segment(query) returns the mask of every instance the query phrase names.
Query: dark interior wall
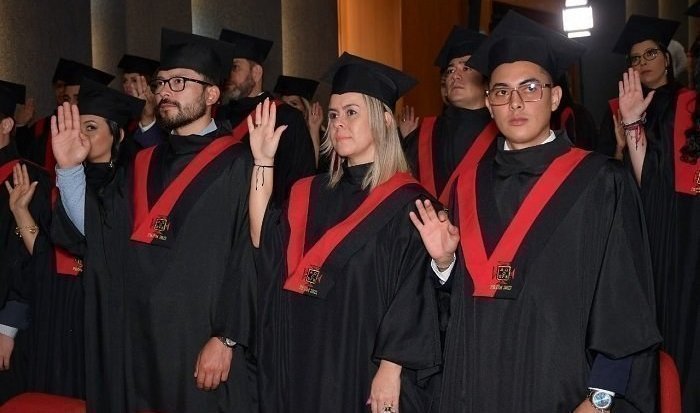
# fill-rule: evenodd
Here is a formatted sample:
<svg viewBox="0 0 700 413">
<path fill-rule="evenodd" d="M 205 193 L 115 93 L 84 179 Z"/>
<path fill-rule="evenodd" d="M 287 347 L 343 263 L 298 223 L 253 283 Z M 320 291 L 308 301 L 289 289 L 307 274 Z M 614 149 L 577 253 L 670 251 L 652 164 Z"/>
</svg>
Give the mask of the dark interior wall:
<svg viewBox="0 0 700 413">
<path fill-rule="evenodd" d="M 275 42 L 265 67 L 265 86 L 270 90 L 283 68 L 290 73 L 302 76 L 319 77 L 335 58 L 338 51 L 336 2 L 324 0 L 227 0 L 0 0 L 0 79 L 27 84 L 29 95 L 37 99 L 37 116 L 42 116 L 54 109 L 55 101 L 52 94 L 50 80 L 59 57 L 73 59 L 117 75 L 116 65 L 123 54 L 128 53 L 157 59 L 159 55 L 161 27 L 165 27 L 215 37 L 225 27 L 269 39 Z M 119 89 L 121 83 L 117 79 L 111 86 Z M 283 27 L 288 27 L 284 37 Z"/>
<path fill-rule="evenodd" d="M 618 95 L 618 88 L 617 83 L 626 67 L 625 57 L 611 52 L 615 42 L 620 33 L 626 19 L 625 1 L 592 0 L 594 28 L 590 37 L 577 39 L 588 48 L 581 60 L 582 102 L 594 116 L 598 125 L 599 125 L 603 115 L 608 109 L 607 101 Z"/>
<path fill-rule="evenodd" d="M 28 96 L 36 97 L 38 115 L 46 114 L 55 107 L 51 86 L 51 80 L 57 59 L 61 56 L 86 63 L 91 63 L 91 41 L 90 0 L 63 0 L 59 1 L 47 0 L 34 1 L 16 0 L 1 0 L 0 5 L 0 68 L 0 79 L 26 84 Z"/>
</svg>

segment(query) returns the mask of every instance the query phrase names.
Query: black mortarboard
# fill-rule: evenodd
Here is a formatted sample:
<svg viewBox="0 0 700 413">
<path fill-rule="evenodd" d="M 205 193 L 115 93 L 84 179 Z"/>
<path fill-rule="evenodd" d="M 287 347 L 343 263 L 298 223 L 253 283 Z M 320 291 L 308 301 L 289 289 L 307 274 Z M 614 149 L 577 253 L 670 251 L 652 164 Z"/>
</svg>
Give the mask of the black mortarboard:
<svg viewBox="0 0 700 413">
<path fill-rule="evenodd" d="M 74 62 L 70 60 L 62 58 L 60 58 L 56 66 L 52 79 L 52 83 L 59 81 L 63 81 L 65 82 L 74 67 Z"/>
<path fill-rule="evenodd" d="M 312 100 L 319 83 L 318 81 L 311 79 L 290 76 L 280 75 L 277 80 L 276 84 L 273 91 L 283 96 L 290 95 L 295 95 L 300 96 L 310 101 Z"/>
<path fill-rule="evenodd" d="M 613 52 L 621 54 L 628 54 L 634 44 L 647 40 L 652 40 L 657 41 L 667 47 L 680 23 L 676 21 L 640 15 L 632 15 L 628 20 L 613 49 Z"/>
<path fill-rule="evenodd" d="M 145 104 L 144 100 L 125 94 L 102 84 L 88 79 L 84 79 L 81 83 L 78 98 L 78 106 L 81 114 L 96 115 L 117 122 L 123 129 L 130 120 L 140 116 Z"/>
<path fill-rule="evenodd" d="M 158 68 L 160 64 L 158 61 L 134 55 L 125 54 L 119 62 L 117 67 L 123 70 L 124 73 L 137 73 L 146 76 L 152 76 Z"/>
<path fill-rule="evenodd" d="M 584 46 L 560 33 L 545 27 L 511 10 L 505 16 L 489 36 L 472 55 L 467 64 L 485 76 L 490 77 L 493 70 L 501 64 L 519 61 L 526 61 L 534 63 L 542 67 L 555 79 L 562 75 L 585 51 Z"/>
<path fill-rule="evenodd" d="M 235 49 L 234 58 L 243 58 L 251 60 L 261 65 L 266 59 L 273 45 L 273 41 L 264 39 L 227 29 L 222 29 L 219 38 L 221 40 L 233 44 Z"/>
<path fill-rule="evenodd" d="M 336 61 L 326 73 L 323 79 L 331 83 L 331 94 L 341 94 L 349 92 L 357 92 L 377 98 L 391 108 L 395 106 L 397 100 L 418 83 L 415 79 L 401 71 L 375 61 L 367 60 L 345 52 Z"/>
<path fill-rule="evenodd" d="M 105 85 L 109 84 L 115 77 L 114 75 L 104 72 L 87 65 L 74 61 L 70 61 L 67 63 L 66 70 L 67 70 L 65 79 L 63 79 L 67 85 L 80 85 L 81 81 L 86 78 Z"/>
<path fill-rule="evenodd" d="M 17 104 L 24 104 L 26 93 L 26 87 L 23 85 L 0 80 L 0 114 L 11 117 L 14 117 L 15 109 Z"/>
<path fill-rule="evenodd" d="M 472 54 L 485 39 L 487 36 L 476 31 L 460 26 L 454 26 L 444 43 L 438 55 L 435 60 L 434 65 L 440 67 L 441 72 L 444 72 L 452 59 Z"/>
<path fill-rule="evenodd" d="M 228 76 L 233 58 L 233 46 L 225 42 L 202 36 L 163 28 L 161 32 L 161 60 L 159 70 L 168 70 L 178 68 L 191 69 L 221 84 Z"/>
<path fill-rule="evenodd" d="M 697 1 L 686 10 L 684 14 L 695 17 L 700 17 L 700 1 Z"/>
</svg>

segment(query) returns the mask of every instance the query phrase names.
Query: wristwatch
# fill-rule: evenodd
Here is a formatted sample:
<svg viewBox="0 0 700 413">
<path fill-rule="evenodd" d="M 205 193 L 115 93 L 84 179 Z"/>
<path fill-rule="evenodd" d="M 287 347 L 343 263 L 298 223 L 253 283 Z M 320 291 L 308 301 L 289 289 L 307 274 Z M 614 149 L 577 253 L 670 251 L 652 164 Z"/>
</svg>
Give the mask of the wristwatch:
<svg viewBox="0 0 700 413">
<path fill-rule="evenodd" d="M 234 348 L 236 346 L 237 342 L 229 338 L 221 336 L 216 337 L 226 346 L 230 348 Z"/>
<path fill-rule="evenodd" d="M 589 401 L 598 412 L 609 412 L 611 407 L 613 403 L 613 396 L 609 393 L 604 391 L 598 390 L 591 390 L 588 396 Z"/>
</svg>

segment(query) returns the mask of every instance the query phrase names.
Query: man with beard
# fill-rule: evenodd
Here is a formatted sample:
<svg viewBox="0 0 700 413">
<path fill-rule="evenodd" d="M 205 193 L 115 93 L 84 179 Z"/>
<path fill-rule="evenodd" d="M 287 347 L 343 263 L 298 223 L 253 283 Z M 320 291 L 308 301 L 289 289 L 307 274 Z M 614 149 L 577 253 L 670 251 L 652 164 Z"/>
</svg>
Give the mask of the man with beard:
<svg viewBox="0 0 700 413">
<path fill-rule="evenodd" d="M 455 26 L 446 40 L 435 62 L 444 77 L 447 103 L 439 117 L 427 117 L 422 122 L 421 127 L 406 137 L 405 146 L 407 157 L 416 176 L 427 190 L 439 199 L 443 204 L 447 204 L 454 180 L 463 168 L 479 160 L 495 140 L 496 130 L 484 102 L 485 79 L 479 72 L 466 65 L 474 51 L 487 36 L 466 28 Z"/>
<path fill-rule="evenodd" d="M 222 106 L 218 108 L 216 119 L 232 128 L 246 129 L 245 119 L 255 109 L 256 105 L 268 98 L 272 101 L 275 97 L 270 93 L 262 89 L 264 71 L 263 64 L 274 42 L 222 28 L 220 36 L 221 40 L 234 44 L 234 57 L 222 97 Z M 275 159 L 275 176 L 277 177 L 271 201 L 281 206 L 287 198 L 292 185 L 296 180 L 314 174 L 316 167 L 316 157 L 313 143 L 307 125 L 300 111 L 280 101 L 277 110 L 277 125 L 287 125 L 287 129 L 283 133 Z M 248 141 L 247 132 L 244 139 Z"/>
<path fill-rule="evenodd" d="M 87 379 L 103 385 L 87 398 L 89 412 L 256 412 L 254 371 L 248 349 L 252 347 L 248 322 L 253 319 L 254 272 L 242 267 L 252 261 L 247 214 L 247 198 L 252 162 L 248 146 L 240 143 L 242 136 L 226 134 L 212 118 L 212 107 L 219 99 L 221 82 L 228 73 L 232 55 L 229 43 L 164 29 L 162 33 L 161 64 L 150 85 L 157 102 L 156 116 L 161 127 L 171 132 L 165 143 L 141 151 L 135 158 L 132 173 L 117 173 L 114 180 L 97 194 L 86 192 L 82 163 L 91 144 L 78 130 L 78 109 L 64 104 L 52 124 L 54 150 L 57 159 L 61 202 L 57 219 L 63 231 L 83 233 L 92 259 L 85 263 L 104 283 L 97 290 L 97 309 L 104 315 L 85 330 L 104 336 L 108 351 L 101 370 Z"/>
</svg>

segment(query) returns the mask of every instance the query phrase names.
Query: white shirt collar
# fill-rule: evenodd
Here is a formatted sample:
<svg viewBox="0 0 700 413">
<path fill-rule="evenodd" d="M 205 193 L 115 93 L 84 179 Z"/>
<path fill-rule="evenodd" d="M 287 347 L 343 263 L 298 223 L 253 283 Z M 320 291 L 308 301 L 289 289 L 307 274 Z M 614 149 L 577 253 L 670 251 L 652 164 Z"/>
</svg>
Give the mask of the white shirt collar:
<svg viewBox="0 0 700 413">
<path fill-rule="evenodd" d="M 545 144 L 554 141 L 556 137 L 555 133 L 551 129 L 548 137 L 542 142 L 539 145 Z M 504 138 L 504 148 L 502 148 L 506 151 L 509 151 L 513 149 L 509 146 L 507 139 L 506 141 Z"/>
</svg>

